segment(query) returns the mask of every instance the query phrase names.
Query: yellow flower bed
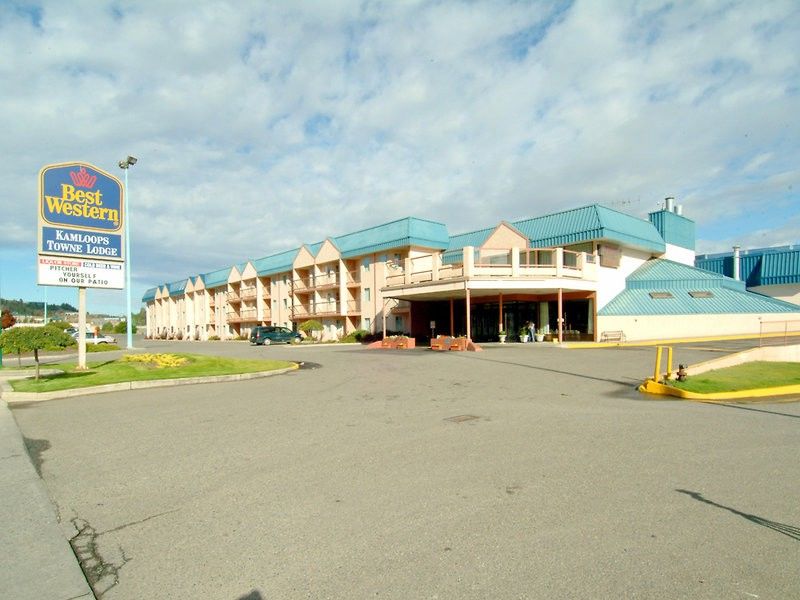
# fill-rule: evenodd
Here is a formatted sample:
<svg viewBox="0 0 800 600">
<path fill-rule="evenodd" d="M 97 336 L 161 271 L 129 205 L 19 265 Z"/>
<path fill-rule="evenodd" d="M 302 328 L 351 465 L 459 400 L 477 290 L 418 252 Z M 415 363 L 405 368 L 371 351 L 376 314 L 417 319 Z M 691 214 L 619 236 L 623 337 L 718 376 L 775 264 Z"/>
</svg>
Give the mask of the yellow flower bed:
<svg viewBox="0 0 800 600">
<path fill-rule="evenodd" d="M 146 353 L 144 354 L 131 354 L 123 356 L 123 361 L 128 362 L 142 362 L 153 366 L 157 368 L 178 367 L 187 363 L 187 359 L 173 354 L 152 354 Z"/>
</svg>

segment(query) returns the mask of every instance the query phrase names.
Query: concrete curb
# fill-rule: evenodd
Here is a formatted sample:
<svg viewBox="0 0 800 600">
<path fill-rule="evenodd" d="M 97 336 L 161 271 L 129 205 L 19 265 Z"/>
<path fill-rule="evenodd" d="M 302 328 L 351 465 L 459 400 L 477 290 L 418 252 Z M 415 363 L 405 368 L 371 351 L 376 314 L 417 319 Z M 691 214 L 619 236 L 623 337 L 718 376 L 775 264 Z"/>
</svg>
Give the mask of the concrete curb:
<svg viewBox="0 0 800 600">
<path fill-rule="evenodd" d="M 743 399 L 776 397 L 796 394 L 800 394 L 800 385 L 793 385 L 724 392 L 709 393 L 705 394 L 683 390 L 648 379 L 639 388 L 640 392 L 676 397 L 687 400 L 707 402 L 717 402 Z"/>
<path fill-rule="evenodd" d="M 54 505 L 41 478 L 36 473 L 13 415 L 5 403 L 0 402 L 0 456 L 3 460 L 0 472 L 0 490 L 3 500 L 0 510 L 0 542 L 7 556 L 0 565 L 0 597 L 18 600 L 36 600 L 47 598 L 58 600 L 95 599 L 92 592 L 59 523 Z"/>
<path fill-rule="evenodd" d="M 6 381 L 0 381 L 0 397 L 8 403 L 47 401 L 54 399 L 121 391 L 183 385 L 240 381 L 268 377 L 282 374 L 299 369 L 299 365 L 296 364 L 288 368 L 269 371 L 228 375 L 139 381 L 118 383 L 42 393 L 28 392 L 15 392 Z"/>
</svg>

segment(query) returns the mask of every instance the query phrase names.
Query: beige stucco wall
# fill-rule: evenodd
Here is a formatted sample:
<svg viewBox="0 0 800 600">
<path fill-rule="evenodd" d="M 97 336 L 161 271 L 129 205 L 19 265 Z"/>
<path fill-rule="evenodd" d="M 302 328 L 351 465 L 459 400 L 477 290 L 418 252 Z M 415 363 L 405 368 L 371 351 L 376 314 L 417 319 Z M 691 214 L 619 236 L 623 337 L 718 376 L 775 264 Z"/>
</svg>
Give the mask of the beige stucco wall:
<svg viewBox="0 0 800 600">
<path fill-rule="evenodd" d="M 695 263 L 695 251 L 671 244 L 666 244 L 666 252 L 660 257 L 662 258 L 694 267 Z"/>
<path fill-rule="evenodd" d="M 513 247 L 524 248 L 528 248 L 528 238 L 507 224 L 501 223 L 487 238 L 481 248 L 490 249 L 509 249 Z"/>
<path fill-rule="evenodd" d="M 800 320 L 800 311 L 796 313 L 787 313 L 778 318 L 773 315 L 762 319 L 760 314 L 683 315 L 667 316 L 598 316 L 598 340 L 604 331 L 623 331 L 627 341 L 633 341 L 705 337 L 732 335 L 759 335 L 762 330 L 762 322 L 774 324 L 779 322 Z"/>
<path fill-rule="evenodd" d="M 751 291 L 795 304 L 800 305 L 800 284 L 783 284 L 781 285 L 758 286 L 748 289 Z"/>
<path fill-rule="evenodd" d="M 598 261 L 597 270 L 597 278 L 598 282 L 597 297 L 597 310 L 601 309 L 615 297 L 625 289 L 625 278 L 652 257 L 649 253 L 639 251 L 627 248 L 622 248 L 622 255 L 620 261 L 619 267 L 615 268 L 600 266 Z"/>
</svg>

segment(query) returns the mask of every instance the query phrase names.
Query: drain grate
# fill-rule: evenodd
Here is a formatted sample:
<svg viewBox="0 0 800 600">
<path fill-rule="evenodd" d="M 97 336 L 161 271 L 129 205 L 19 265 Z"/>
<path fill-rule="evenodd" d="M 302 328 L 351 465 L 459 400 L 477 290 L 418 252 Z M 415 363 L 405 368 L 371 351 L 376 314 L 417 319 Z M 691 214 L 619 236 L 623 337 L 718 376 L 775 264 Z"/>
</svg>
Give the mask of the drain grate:
<svg viewBox="0 0 800 600">
<path fill-rule="evenodd" d="M 457 423 L 480 419 L 480 416 L 470 415 L 459 415 L 451 417 L 443 419 L 446 421 Z"/>
</svg>

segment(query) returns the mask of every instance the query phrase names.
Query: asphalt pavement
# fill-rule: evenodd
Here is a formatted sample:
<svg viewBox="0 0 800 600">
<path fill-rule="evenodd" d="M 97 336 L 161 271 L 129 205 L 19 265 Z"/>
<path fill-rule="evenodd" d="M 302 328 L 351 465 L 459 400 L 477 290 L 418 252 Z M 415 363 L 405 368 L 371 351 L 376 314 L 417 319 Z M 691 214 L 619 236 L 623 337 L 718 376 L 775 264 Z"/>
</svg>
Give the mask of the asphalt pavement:
<svg viewBox="0 0 800 600">
<path fill-rule="evenodd" d="M 295 360 L 305 365 L 293 374 L 261 380 L 87 396 L 11 407 L 46 486 L 52 521 L 63 543 L 70 537 L 98 595 L 105 599 L 212 598 L 262 600 L 269 598 L 800 598 L 800 462 L 800 404 L 713 405 L 643 397 L 634 387 L 653 371 L 653 348 L 563 350 L 548 344 L 488 345 L 483 353 L 366 350 L 360 347 L 252 347 L 246 344 L 145 342 L 150 349 Z M 697 363 L 726 352 L 723 346 L 677 348 L 675 362 Z M 21 574 L 8 585 L 18 586 L 40 573 L 43 563 L 21 558 L 10 563 Z M 2 468 L 22 469 L 19 432 L 17 446 L 4 451 Z M 0 589 L 0 596 L 17 598 L 82 597 L 17 594 L 17 588 Z M 12 430 L 3 426 L 2 439 L 13 439 Z M 3 523 L 21 518 L 6 512 Z"/>
</svg>

